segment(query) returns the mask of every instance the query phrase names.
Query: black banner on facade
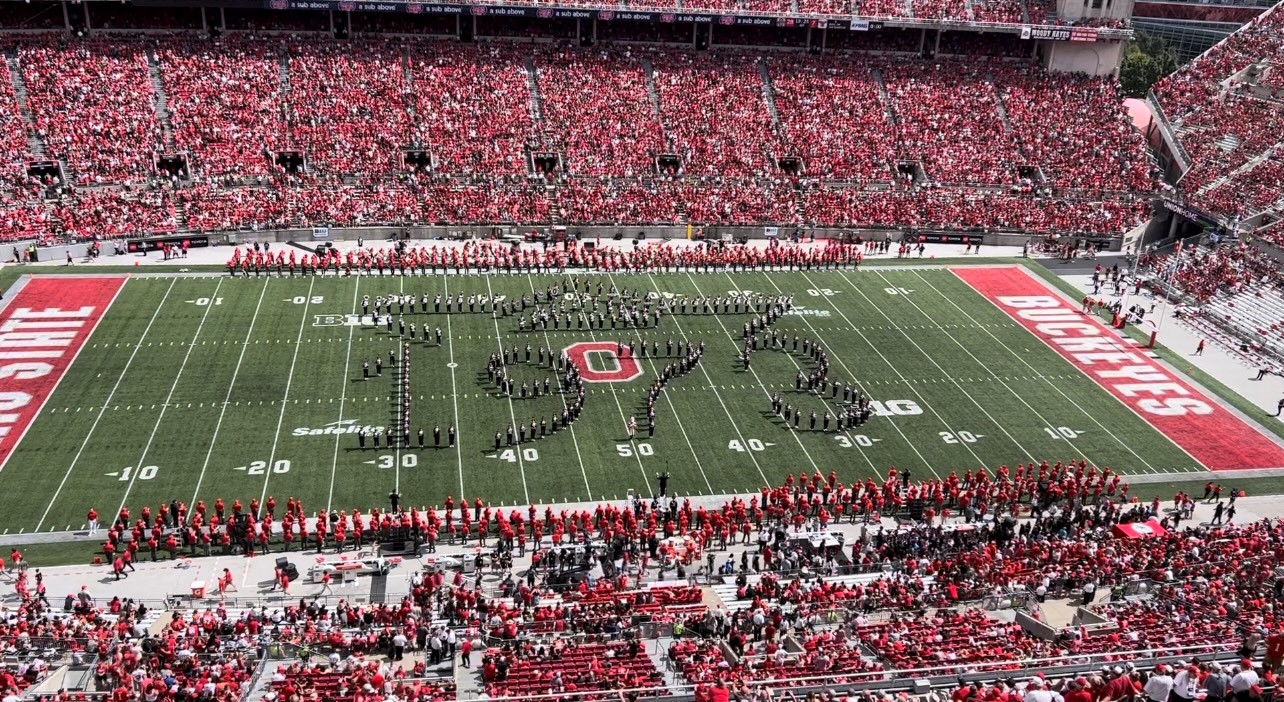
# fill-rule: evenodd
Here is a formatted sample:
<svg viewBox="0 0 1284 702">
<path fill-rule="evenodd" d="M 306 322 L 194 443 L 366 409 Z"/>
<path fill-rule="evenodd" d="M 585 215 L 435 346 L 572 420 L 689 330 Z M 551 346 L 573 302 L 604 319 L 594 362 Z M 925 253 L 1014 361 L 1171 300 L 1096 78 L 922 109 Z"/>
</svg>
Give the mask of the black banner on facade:
<svg viewBox="0 0 1284 702">
<path fill-rule="evenodd" d="M 180 235 L 160 236 L 141 239 L 131 239 L 126 241 L 127 252 L 135 253 L 145 251 L 158 251 L 165 245 L 181 247 L 185 242 L 189 248 L 207 247 L 211 245 L 210 237 L 202 235 L 185 236 Z"/>
<path fill-rule="evenodd" d="M 809 17 L 784 17 L 772 15 L 728 15 L 682 12 L 630 11 L 495 5 L 477 5 L 387 2 L 360 2 L 352 0 L 262 0 L 265 9 L 352 12 L 400 12 L 419 15 L 453 15 L 509 17 L 544 19 L 581 19 L 607 21 L 623 21 L 790 28 L 817 28 L 879 30 L 885 26 L 881 21 L 826 19 Z"/>
<path fill-rule="evenodd" d="M 1021 33 L 1022 39 L 1064 41 L 1070 40 L 1072 31 L 1071 28 L 1055 27 L 1031 27 L 1027 26 L 1022 28 Z"/>
</svg>

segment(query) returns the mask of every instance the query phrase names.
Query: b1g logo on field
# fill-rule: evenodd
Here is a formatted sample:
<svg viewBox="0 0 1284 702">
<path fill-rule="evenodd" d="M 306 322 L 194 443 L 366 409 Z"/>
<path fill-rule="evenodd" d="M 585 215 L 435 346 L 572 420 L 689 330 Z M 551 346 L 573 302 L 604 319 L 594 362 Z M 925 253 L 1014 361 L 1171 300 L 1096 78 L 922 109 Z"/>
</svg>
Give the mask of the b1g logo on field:
<svg viewBox="0 0 1284 702">
<path fill-rule="evenodd" d="M 565 352 L 579 370 L 582 379 L 586 382 L 598 383 L 615 382 L 628 382 L 641 376 L 643 372 L 637 360 L 630 356 L 621 357 L 616 351 L 616 344 L 612 342 L 579 342 L 566 348 Z"/>
</svg>

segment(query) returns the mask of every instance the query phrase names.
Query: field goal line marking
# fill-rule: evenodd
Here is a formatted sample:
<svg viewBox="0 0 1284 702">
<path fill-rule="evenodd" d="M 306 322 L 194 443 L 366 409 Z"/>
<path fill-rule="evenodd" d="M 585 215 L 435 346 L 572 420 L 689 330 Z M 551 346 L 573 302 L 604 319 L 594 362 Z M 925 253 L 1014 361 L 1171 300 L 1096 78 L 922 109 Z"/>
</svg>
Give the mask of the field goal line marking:
<svg viewBox="0 0 1284 702">
<path fill-rule="evenodd" d="M 251 319 L 232 377 L 228 384 L 227 389 L 207 452 L 203 462 L 193 494 L 191 504 L 195 505 L 215 447 L 227 410 L 230 405 L 230 399 L 246 353 L 249 347 L 249 342 L 258 319 L 262 304 L 271 278 L 266 278 L 263 283 L 262 290 Z"/>
<path fill-rule="evenodd" d="M 1145 459 L 1126 442 L 1121 439 L 1113 432 L 1078 403 L 1067 395 L 1062 389 L 1051 381 L 1045 374 L 1041 373 L 1023 357 L 1001 342 L 997 336 L 986 327 L 981 329 L 1002 348 L 1019 361 L 1063 398 L 1077 409 L 1094 424 L 1101 429 L 1116 442 L 1133 455 L 1146 466 L 1155 472 L 1159 472 L 1154 465 Z M 918 271 L 914 273 L 938 295 L 947 301 L 969 319 L 975 323 L 977 320 L 951 298 L 943 293 Z M 1034 411 L 1032 407 L 1017 393 L 1000 380 L 1008 390 L 1018 397 L 1027 407 Z M 1034 413 L 1049 426 L 1053 426 L 1047 419 L 1037 412 Z M 963 347 L 952 334 L 946 332 L 958 344 Z M 990 371 L 993 376 L 998 379 L 997 373 Z M 1073 440 L 1067 439 L 1067 442 L 1074 446 Z M 979 296 L 989 301 L 987 297 L 978 293 Z M 1088 453 L 1083 452 L 1086 459 Z"/>
<path fill-rule="evenodd" d="M 495 334 L 495 339 L 501 355 L 501 367 L 507 375 L 507 363 L 502 359 L 506 357 L 503 339 L 494 310 L 494 295 L 489 276 L 486 276 L 486 281 L 488 296 L 492 301 L 492 309 L 491 313 Z M 519 444 L 514 453 L 517 459 L 526 502 L 530 504 L 529 490 L 524 468 L 523 449 Z M 507 398 L 510 411 L 510 425 L 515 435 L 518 430 L 514 403 L 511 397 Z M 446 290 L 448 295 L 448 283 L 447 281 Z M 448 281 L 448 274 L 444 280 Z M 461 494 L 461 500 L 465 499 Z"/>
<path fill-rule="evenodd" d="M 352 347 L 355 331 L 357 325 L 349 324 L 349 333 L 345 361 L 342 374 L 343 382 L 339 405 L 338 422 L 343 422 L 347 388 L 350 383 Z M 345 435 L 341 432 L 336 432 L 332 460 L 332 468 L 326 506 L 327 514 L 331 510 L 337 471 L 340 440 Z M 353 302 L 353 314 L 356 314 L 359 303 L 359 292 L 362 276 L 355 279 Z M 358 318 L 358 325 L 362 321 Z"/>
<path fill-rule="evenodd" d="M 855 446 L 862 456 L 869 465 L 874 475 L 878 475 L 880 470 L 873 460 L 864 449 L 853 437 L 851 430 L 843 430 L 842 434 L 846 435 L 853 446 Z M 863 390 L 863 386 L 856 377 L 836 353 L 834 357 L 843 367 L 847 374 L 853 378 Z M 819 330 L 814 327 L 806 316 L 801 316 L 805 324 L 816 334 L 819 340 L 820 334 Z M 801 372 L 803 368 L 791 352 L 786 355 L 797 369 Z M 893 428 L 897 430 L 915 452 L 918 453 L 917 448 L 913 445 L 899 428 L 892 422 Z M 785 294 L 784 292 L 769 275 L 764 275 L 776 289 L 779 294 Z M 933 470 L 931 464 L 920 454 L 918 455 L 923 459 L 929 470 Z M 735 280 L 731 277 L 729 273 L 725 273 L 729 280 L 735 285 Z M 828 409 L 828 403 L 824 403 L 823 392 L 820 396 L 822 402 Z"/>
<path fill-rule="evenodd" d="M 674 415 L 674 421 L 680 430 L 705 483 L 711 494 L 713 489 L 706 472 L 678 414 L 676 406 L 667 388 L 662 388 L 659 394 L 663 396 Z M 658 376 L 658 369 L 654 358 L 647 357 L 648 364 L 653 372 Z M 656 302 L 667 312 L 670 305 L 662 298 Z M 608 278 L 611 282 L 612 287 L 616 287 L 614 276 L 608 271 Z M 676 321 L 676 315 L 668 315 Z M 690 344 L 688 339 L 688 353 L 690 353 Z"/>
<path fill-rule="evenodd" d="M 309 286 L 297 337 L 294 346 L 291 364 L 287 376 L 287 384 L 283 395 L 281 411 L 279 415 L 272 446 L 269 454 L 268 465 L 264 472 L 264 486 L 259 500 L 261 505 L 266 499 L 268 489 L 276 458 L 275 458 L 281 435 L 281 430 L 288 405 L 288 399 L 296 369 L 298 356 L 302 345 L 298 340 L 301 340 L 309 318 L 309 311 L 315 284 L 316 276 L 313 276 Z"/>
<path fill-rule="evenodd" d="M 145 460 L 154 442 L 178 384 L 183 374 L 202 331 L 215 304 L 207 304 L 181 362 L 180 367 L 175 374 L 165 400 L 161 407 L 153 428 L 131 475 L 116 514 L 119 515 L 126 505 L 129 496 L 145 464 Z M 213 293 L 208 296 L 212 299 L 217 297 L 224 278 L 219 277 L 217 281 Z"/>
<path fill-rule="evenodd" d="M 739 425 L 729 411 L 721 394 L 717 389 L 706 369 L 701 365 L 702 369 L 715 396 L 724 410 L 743 446 L 747 448 L 748 444 L 740 430 Z M 797 433 L 791 431 L 789 435 L 793 436 L 815 471 L 819 472 L 820 468 L 805 447 Z M 739 349 L 734 338 L 716 312 L 712 316 L 717 322 L 733 348 Z M 758 470 L 763 481 L 762 486 L 771 485 L 755 456 L 750 450 L 749 457 Z M 766 396 L 770 398 L 771 394 L 752 367 L 751 373 Z M 687 272 L 687 276 L 699 297 L 705 297 L 691 273 Z M 648 274 L 653 286 L 656 286 L 653 275 Z M 676 321 L 679 315 L 674 315 Z M 678 329 L 682 330 L 679 322 Z"/>
<path fill-rule="evenodd" d="M 1032 461 L 1040 460 L 1019 441 L 997 420 L 958 382 L 951 378 L 951 374 L 930 354 L 907 332 L 893 321 L 890 316 L 847 276 L 843 272 L 839 272 L 840 277 L 892 326 L 922 355 L 926 358 L 973 404 L 979 409 L 992 424 Z M 907 387 L 917 394 L 931 412 L 952 434 L 961 431 L 951 426 L 933 406 L 927 404 L 920 392 L 907 382 Z M 884 360 L 903 381 L 904 377 L 899 368 L 892 364 L 875 345 L 870 344 L 871 348 Z M 984 461 L 970 444 L 959 441 L 987 470 L 994 468 Z M 850 321 L 842 310 L 831 302 L 829 303 L 850 325 Z M 862 331 L 857 330 L 858 334 L 869 343 L 867 338 Z M 804 278 L 811 285 L 811 280 L 803 273 Z"/>
<path fill-rule="evenodd" d="M 153 325 L 179 278 L 174 277 L 155 310 L 129 357 L 117 380 L 108 395 L 93 422 L 83 438 L 77 451 L 63 478 L 54 494 L 50 499 L 44 512 L 35 530 L 39 532 L 73 471 L 117 391 L 142 346 L 143 342 Z M 100 319 L 108 314 L 106 309 Z M 81 349 L 85 348 L 83 343 Z"/>
<path fill-rule="evenodd" d="M 587 493 L 587 500 L 592 501 L 593 497 L 579 443 L 574 428 L 574 422 L 567 427 L 571 434 L 578 461 L 584 481 Z M 561 399 L 564 409 L 568 407 L 566 399 L 566 389 L 563 383 L 564 372 L 554 374 L 559 387 Z M 544 335 L 550 356 L 550 363 L 553 362 L 553 354 L 558 353 L 560 358 L 560 352 L 553 348 L 552 342 L 546 329 Z M 534 276 L 528 273 L 528 277 L 533 293 L 535 292 L 535 281 Z"/>
</svg>

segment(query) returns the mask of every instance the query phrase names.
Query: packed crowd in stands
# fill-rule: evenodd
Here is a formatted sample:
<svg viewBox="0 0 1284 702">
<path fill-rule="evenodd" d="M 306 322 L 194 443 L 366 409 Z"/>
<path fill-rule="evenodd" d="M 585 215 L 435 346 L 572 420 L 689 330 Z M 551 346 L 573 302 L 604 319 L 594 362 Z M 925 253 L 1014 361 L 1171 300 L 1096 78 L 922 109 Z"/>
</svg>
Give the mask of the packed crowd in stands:
<svg viewBox="0 0 1284 702">
<path fill-rule="evenodd" d="M 1172 285 L 1191 296 L 1196 303 L 1206 303 L 1219 293 L 1237 294 L 1257 283 L 1274 280 L 1282 273 L 1280 263 L 1251 244 L 1238 242 L 1220 245 L 1214 248 L 1187 247 L 1180 251 L 1168 254 L 1145 253 L 1138 260 L 1138 270 L 1165 284 Z"/>
<path fill-rule="evenodd" d="M 179 501 L 103 517 L 105 558 L 120 572 L 134 561 L 218 552 L 342 551 L 362 548 L 397 533 L 433 551 L 445 543 L 463 547 L 502 576 L 498 586 L 443 569 L 412 574 L 408 594 L 388 604 L 331 603 L 292 591 L 287 577 L 281 602 L 240 609 L 225 601 L 167 613 L 148 612 L 131 601 L 97 602 L 87 588 L 67 596 L 62 616 L 53 615 L 38 571 L 34 591 L 20 572 L 19 602 L 0 622 L 0 634 L 16 651 L 94 655 L 96 684 L 122 700 L 243 699 L 259 649 L 274 641 L 299 647 L 301 660 L 277 668 L 267 683 L 278 700 L 312 702 L 329 699 L 439 702 L 456 697 L 453 679 L 433 676 L 453 661 L 473 670 L 491 699 L 560 693 L 603 699 L 621 689 L 655 695 L 668 685 L 648 650 L 642 625 L 671 625 L 675 635 L 660 653 L 703 700 L 717 699 L 723 689 L 751 683 L 769 698 L 823 677 L 830 685 L 891 680 L 903 670 L 981 671 L 1000 678 L 1039 666 L 1040 660 L 1089 656 L 1122 665 L 1142 650 L 1189 658 L 1233 653 L 1247 658 L 1281 625 L 1270 602 L 1280 594 L 1270 566 L 1284 555 L 1284 521 L 1180 526 L 1181 511 L 1132 499 L 1121 476 L 1084 462 L 1044 462 L 923 479 L 892 469 L 884 476 L 843 483 L 836 473 L 789 475 L 779 484 L 712 508 L 673 496 L 583 508 L 543 506 L 494 508 L 482 500 L 448 497 L 439 505 L 310 514 L 295 498 L 185 504 Z M 1069 626 L 1056 639 L 1037 638 L 1015 623 L 996 620 L 976 606 L 986 597 L 1014 593 L 1093 598 L 1097 587 L 1112 593 L 1089 608 L 1112 626 Z M 615 572 L 556 588 L 551 577 L 597 561 Z M 820 546 L 806 535 L 831 531 L 838 523 L 859 525 L 859 536 L 837 546 Z M 1152 519 L 1161 522 L 1148 538 L 1115 538 L 1111 525 Z M 43 677 L 38 664 L 7 681 L 18 691 Z M 1124 598 L 1125 585 L 1153 582 L 1147 597 Z M 878 524 L 886 515 L 913 519 L 910 525 L 888 530 Z M 226 572 L 213 598 L 238 595 Z M 712 606 L 707 583 L 731 584 Z M 1209 483 L 1204 501 L 1219 500 L 1224 488 Z M 530 569 L 500 571 L 529 554 Z M 89 512 L 90 533 L 98 530 L 99 514 Z M 1174 508 L 1194 500 L 1179 493 Z M 806 569 L 825 577 L 797 577 Z"/>
<path fill-rule="evenodd" d="M 894 136 L 887 126 L 877 82 L 870 66 L 866 63 L 787 56 L 768 58 L 776 105 L 792 155 L 804 162 L 809 176 L 827 180 L 849 180 L 861 182 L 890 179 L 896 151 Z M 832 109 L 837 103 L 845 106 L 840 110 Z"/>
<path fill-rule="evenodd" d="M 536 53 L 535 64 L 539 79 L 543 131 L 540 149 L 565 155 L 567 169 L 574 174 L 596 176 L 622 175 L 627 178 L 642 176 L 655 170 L 655 160 L 664 150 L 662 130 L 648 103 L 647 83 L 642 64 L 627 51 L 604 50 L 590 53 L 558 49 Z M 584 86 L 609 85 L 611 89 L 586 91 Z M 593 104 L 586 108 L 585 100 L 592 100 Z"/>
<path fill-rule="evenodd" d="M 1274 149 L 1284 116 L 1278 103 L 1258 96 L 1258 89 L 1272 89 L 1272 70 L 1256 73 L 1244 72 L 1251 67 L 1272 65 L 1284 52 L 1284 15 L 1276 7 L 1260 15 L 1208 51 L 1155 84 L 1153 90 L 1166 119 L 1174 126 L 1176 139 L 1189 156 L 1192 165 L 1178 185 L 1182 198 L 1218 218 L 1237 219 L 1271 209 L 1279 199 L 1280 168 L 1270 160 L 1277 155 Z"/>
<path fill-rule="evenodd" d="M 270 172 L 267 148 L 273 135 L 283 131 L 278 90 L 279 76 L 278 45 L 241 39 L 233 35 L 213 43 L 169 41 L 160 43 L 154 51 L 163 81 L 176 148 L 190 155 L 205 179 L 215 181 L 223 178 L 257 176 Z"/>
<path fill-rule="evenodd" d="M 669 151 L 679 155 L 686 174 L 709 177 L 751 177 L 769 175 L 772 155 L 782 155 L 779 140 L 763 96 L 763 82 L 756 62 L 750 54 L 697 54 L 673 52 L 655 54 L 652 59 L 660 112 Z"/>
<path fill-rule="evenodd" d="M 522 52 L 515 46 L 499 44 L 471 46 L 438 42 L 422 45 L 408 56 L 410 72 L 413 76 L 413 97 L 415 111 L 424 130 L 424 137 L 434 141 L 421 143 L 432 148 L 437 172 L 491 176 L 522 174 L 526 172 L 525 151 L 535 140 L 535 127 L 529 110 L 530 96 Z"/>
<path fill-rule="evenodd" d="M 287 47 L 290 92 L 286 98 L 286 130 L 274 135 L 276 141 L 268 143 L 271 150 L 278 151 L 306 147 L 310 167 L 322 172 L 371 178 L 385 177 L 401 169 L 399 147 L 422 141 L 414 132 L 413 121 L 406 96 L 410 90 L 401 61 L 401 44 L 368 39 L 359 44 L 319 44 L 310 41 Z"/>
<path fill-rule="evenodd" d="M 996 106 L 998 97 L 989 81 L 987 66 L 970 62 L 905 62 L 889 64 L 885 69 L 887 88 L 894 110 L 901 118 L 897 125 L 900 156 L 903 160 L 921 162 L 931 180 L 944 183 L 1007 184 L 1017 182 L 1017 168 L 1022 162 L 1010 133 L 1002 122 Z"/>
<path fill-rule="evenodd" d="M 1183 190 L 1198 196 L 1201 189 L 1224 177 L 1235 175 L 1237 171 L 1262 155 L 1268 155 L 1276 142 L 1277 129 L 1284 128 L 1284 112 L 1279 105 L 1250 97 L 1229 94 L 1217 108 L 1197 111 L 1185 118 L 1182 129 L 1184 134 L 1203 136 L 1183 141 L 1194 165 L 1181 184 Z M 1236 183 L 1241 186 L 1255 182 L 1258 175 L 1250 172 L 1237 174 Z M 1226 152 L 1217 142 L 1228 135 L 1236 139 L 1235 148 Z"/>
<path fill-rule="evenodd" d="M 27 179 L 16 164 L 0 184 L 0 240 L 112 238 L 135 233 L 389 224 L 548 222 L 642 226 L 653 224 L 910 227 L 1063 230 L 1116 234 L 1135 226 L 1152 183 L 1141 140 L 1125 125 L 1112 82 L 1047 74 L 1030 66 L 855 55 L 761 57 L 746 51 L 695 53 L 643 47 L 583 49 L 557 45 L 466 44 L 371 38 L 355 45 L 231 34 L 215 39 L 98 37 L 71 41 L 27 37 L 16 41 L 20 80 L 27 82 L 31 122 L 10 109 L 0 126 L 0 157 L 11 162 L 30 158 L 28 137 L 66 165 L 66 181 Z M 976 192 L 976 186 L 1021 184 L 1019 192 Z M 0 106 L 16 101 L 9 81 L 0 81 Z M 178 171 L 161 172 L 160 156 L 178 157 Z"/>
<path fill-rule="evenodd" d="M 1020 24 L 1056 24 L 1066 22 L 1050 15 L 1045 0 L 1003 1 L 987 4 L 997 6 L 989 12 L 982 2 L 973 3 L 970 13 L 966 4 L 935 0 L 857 1 L 854 9 L 851 0 L 680 0 L 630 0 L 626 3 L 604 0 L 512 0 L 507 4 L 667 11 L 680 10 L 700 12 L 830 15 L 845 19 L 854 14 L 868 18 L 912 16 L 936 18 L 949 23 L 969 22 Z M 198 30 L 202 28 L 201 12 L 179 8 L 172 12 L 129 10 L 106 5 L 89 12 L 89 24 L 95 29 L 122 31 L 136 29 Z M 225 15 L 227 28 L 237 30 L 319 32 L 328 30 L 325 14 L 314 12 L 236 8 Z M 64 27 L 64 17 L 55 3 L 34 0 L 27 8 L 6 9 L 0 12 L 0 26 L 30 29 L 52 29 Z M 354 30 L 409 34 L 432 25 L 433 16 L 421 15 L 407 19 L 388 14 L 355 14 L 351 17 Z M 1119 22 L 1100 18 L 1083 18 L 1076 23 L 1100 26 L 1120 26 Z M 454 34 L 455 24 L 452 20 L 447 26 L 428 33 Z M 1029 21 L 1024 18 L 1023 7 L 1029 7 Z M 80 16 L 72 16 L 71 23 L 80 24 Z M 948 6 L 951 12 L 941 12 L 941 6 Z"/>
<path fill-rule="evenodd" d="M 1230 179 L 1195 196 L 1195 201 L 1212 211 L 1230 213 L 1239 218 L 1269 209 L 1281 199 L 1281 194 L 1284 190 L 1284 154 L 1269 157 L 1252 166 L 1238 178 Z"/>
<path fill-rule="evenodd" d="M 51 157 L 64 161 L 77 176 L 77 182 L 86 184 L 115 183 L 145 180 L 151 171 L 152 149 L 161 142 L 161 129 L 153 107 L 154 99 L 146 55 L 141 43 L 88 39 L 66 47 L 55 41 L 29 40 L 20 44 L 18 52 L 35 129 L 45 144 Z"/>
</svg>

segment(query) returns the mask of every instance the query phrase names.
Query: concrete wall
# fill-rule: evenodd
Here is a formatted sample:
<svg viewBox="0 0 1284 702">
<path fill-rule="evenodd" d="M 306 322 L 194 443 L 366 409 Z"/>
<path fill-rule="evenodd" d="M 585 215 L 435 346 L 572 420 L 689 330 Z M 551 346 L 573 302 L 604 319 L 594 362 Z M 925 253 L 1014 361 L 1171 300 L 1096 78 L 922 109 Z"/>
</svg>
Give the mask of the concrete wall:
<svg viewBox="0 0 1284 702">
<path fill-rule="evenodd" d="M 1122 58 L 1123 43 L 1115 41 L 1080 42 L 1049 42 L 1043 42 L 1044 65 L 1049 71 L 1086 73 L 1093 76 L 1116 74 Z"/>
<path fill-rule="evenodd" d="M 482 226 L 462 227 L 397 227 L 331 228 L 328 237 L 314 238 L 312 231 L 303 229 L 260 232 L 234 232 L 210 235 L 216 244 L 238 244 L 257 241 L 269 242 L 353 241 L 360 238 L 373 242 L 401 237 L 417 240 L 457 238 L 491 238 L 501 233 L 519 234 L 533 230 L 547 232 L 550 227 L 526 225 L 505 227 Z M 645 232 L 647 241 L 687 238 L 685 227 L 607 226 L 568 227 L 570 232 L 579 234 L 582 240 L 601 239 L 614 239 L 618 233 L 622 239 L 633 239 L 640 232 Z M 875 229 L 846 229 L 802 228 L 803 235 L 821 238 L 836 238 L 846 234 L 859 234 L 867 239 L 888 236 L 899 242 L 904 233 L 895 230 Z M 705 239 L 718 239 L 726 235 L 734 238 L 765 239 L 767 235 L 764 227 L 704 227 Z M 982 237 L 985 245 L 1021 246 L 1032 238 L 1030 234 L 1015 232 L 989 232 Z M 977 237 L 980 233 L 966 232 L 943 232 L 922 230 L 930 236 L 941 235 Z M 1109 249 L 1119 250 L 1121 237 L 1114 237 Z M 780 236 L 787 236 L 792 230 L 781 228 Z"/>
<path fill-rule="evenodd" d="M 1029 614 L 1023 611 L 1017 611 L 1015 619 L 1016 623 L 1020 625 L 1022 629 L 1034 637 L 1044 640 L 1055 640 L 1059 633 L 1056 628 L 1042 621 L 1036 619 Z"/>
</svg>

